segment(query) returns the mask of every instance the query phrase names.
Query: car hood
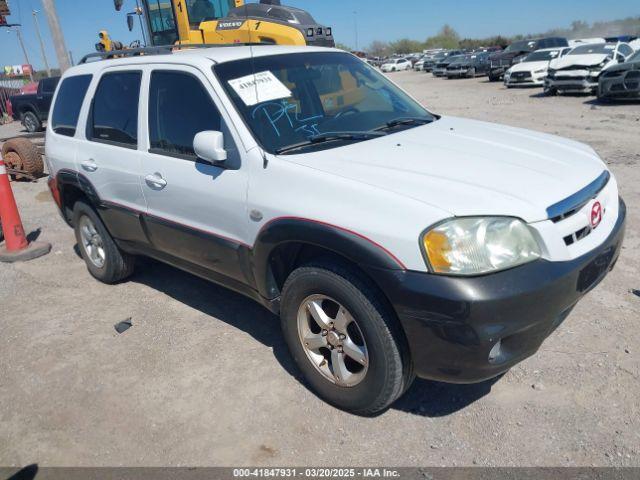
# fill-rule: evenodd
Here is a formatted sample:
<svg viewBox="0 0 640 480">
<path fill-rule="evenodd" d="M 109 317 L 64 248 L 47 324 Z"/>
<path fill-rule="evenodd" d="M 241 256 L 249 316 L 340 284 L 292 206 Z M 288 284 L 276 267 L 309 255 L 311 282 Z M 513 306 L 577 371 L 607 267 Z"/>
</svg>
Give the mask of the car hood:
<svg viewBox="0 0 640 480">
<path fill-rule="evenodd" d="M 546 68 L 549 66 L 549 61 L 535 61 L 533 62 L 526 62 L 520 63 L 513 65 L 510 69 L 512 73 L 517 72 L 531 72 Z"/>
<path fill-rule="evenodd" d="M 491 215 L 505 215 L 519 217 L 528 222 L 542 221 L 548 218 L 546 211 L 548 207 L 566 198 L 595 180 L 606 168 L 593 149 L 583 144 L 551 135 L 494 124 L 452 117 L 442 117 L 439 121 L 386 136 L 337 148 L 304 154 L 282 156 L 288 161 L 408 197 L 456 216 Z"/>
<path fill-rule="evenodd" d="M 552 60 L 551 67 L 557 70 L 578 66 L 590 67 L 599 65 L 608 58 L 607 54 L 587 54 L 583 55 L 567 55 L 558 59 Z"/>
</svg>

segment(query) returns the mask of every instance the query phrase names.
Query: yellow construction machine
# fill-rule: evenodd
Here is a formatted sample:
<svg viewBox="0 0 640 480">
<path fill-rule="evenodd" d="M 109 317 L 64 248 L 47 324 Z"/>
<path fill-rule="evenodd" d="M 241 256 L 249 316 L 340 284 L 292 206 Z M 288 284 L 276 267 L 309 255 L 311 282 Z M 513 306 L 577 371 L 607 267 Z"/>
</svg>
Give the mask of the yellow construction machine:
<svg viewBox="0 0 640 480">
<path fill-rule="evenodd" d="M 136 17 L 143 19 L 145 38 L 145 43 L 149 46 L 171 45 L 208 44 L 261 43 L 265 44 L 335 46 L 332 28 L 318 24 L 308 12 L 297 8 L 281 5 L 279 0 L 262 0 L 258 3 L 247 3 L 243 0 L 136 0 L 136 9 L 126 15 L 129 31 L 133 29 Z M 95 47 L 100 51 L 116 50 L 114 42 L 109 40 L 108 33 L 102 30 L 100 41 Z M 124 0 L 113 0 L 116 11 L 122 10 Z"/>
</svg>

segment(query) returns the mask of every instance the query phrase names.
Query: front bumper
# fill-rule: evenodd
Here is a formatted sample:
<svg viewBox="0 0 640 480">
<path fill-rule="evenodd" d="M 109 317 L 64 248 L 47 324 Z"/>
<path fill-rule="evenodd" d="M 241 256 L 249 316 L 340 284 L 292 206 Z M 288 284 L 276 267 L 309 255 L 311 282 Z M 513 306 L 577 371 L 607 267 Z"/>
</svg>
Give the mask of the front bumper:
<svg viewBox="0 0 640 480">
<path fill-rule="evenodd" d="M 572 78 L 564 76 L 558 77 L 557 76 L 551 77 L 547 76 L 544 83 L 545 87 L 555 89 L 560 92 L 574 93 L 581 93 L 592 92 L 596 90 L 598 86 L 598 78 L 589 76 Z"/>
<path fill-rule="evenodd" d="M 388 296 L 404 328 L 417 375 L 424 378 L 455 383 L 473 383 L 495 377 L 536 352 L 544 341 L 565 319 L 579 300 L 602 280 L 613 267 L 619 255 L 624 235 L 626 212 L 624 202 L 620 199 L 619 217 L 609 237 L 599 247 L 577 259 L 565 262 L 552 262 L 541 260 L 506 271 L 478 277 L 454 277 L 407 271 L 378 270 L 371 273 Z M 498 352 L 490 353 L 499 340 L 501 345 Z"/>
<path fill-rule="evenodd" d="M 468 74 L 469 69 L 461 69 L 451 70 L 447 69 L 446 74 L 446 76 L 451 78 L 454 77 L 460 77 L 467 76 Z"/>
<path fill-rule="evenodd" d="M 492 65 L 490 69 L 490 75 L 495 77 L 499 77 L 503 76 L 510 66 L 504 65 Z"/>
<path fill-rule="evenodd" d="M 640 71 L 636 70 L 631 70 L 614 77 L 601 77 L 598 91 L 599 97 L 616 98 L 640 98 Z"/>
<path fill-rule="evenodd" d="M 505 85 L 513 87 L 516 86 L 543 86 L 545 80 L 546 74 L 542 74 L 541 76 L 529 75 L 530 76 L 508 75 L 505 74 L 504 81 Z"/>
</svg>

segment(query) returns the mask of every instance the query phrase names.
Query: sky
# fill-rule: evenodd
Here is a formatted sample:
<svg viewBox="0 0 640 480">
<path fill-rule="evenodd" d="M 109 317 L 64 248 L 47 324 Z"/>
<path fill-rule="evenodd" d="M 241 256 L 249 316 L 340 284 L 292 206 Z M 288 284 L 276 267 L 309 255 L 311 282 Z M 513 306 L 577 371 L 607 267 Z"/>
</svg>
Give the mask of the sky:
<svg viewBox="0 0 640 480">
<path fill-rule="evenodd" d="M 568 27 L 573 20 L 582 20 L 590 23 L 602 20 L 611 20 L 640 15 L 640 0 L 618 0 L 611 2 L 600 0 L 543 0 L 529 1 L 507 0 L 383 0 L 283 0 L 282 3 L 310 11 L 319 23 L 332 27 L 337 41 L 353 48 L 363 48 L 375 40 L 390 41 L 405 37 L 421 40 L 433 35 L 445 24 L 451 24 L 462 37 L 484 37 L 496 34 L 536 33 L 557 27 Z M 139 25 L 131 32 L 127 31 L 125 13 L 133 9 L 136 0 L 124 0 L 124 7 L 121 12 L 115 12 L 112 0 L 55 0 L 67 47 L 76 62 L 84 55 L 93 52 L 99 30 L 107 29 L 112 38 L 127 44 L 133 40 L 141 38 Z M 44 66 L 34 26 L 32 10 L 42 11 L 41 0 L 8 0 L 12 14 L 8 19 L 9 23 L 20 23 L 30 62 L 39 70 Z M 15 33 L 5 28 L 0 28 L 0 66 L 26 63 Z M 52 67 L 58 66 L 45 15 L 39 12 L 38 16 L 49 62 Z"/>
</svg>

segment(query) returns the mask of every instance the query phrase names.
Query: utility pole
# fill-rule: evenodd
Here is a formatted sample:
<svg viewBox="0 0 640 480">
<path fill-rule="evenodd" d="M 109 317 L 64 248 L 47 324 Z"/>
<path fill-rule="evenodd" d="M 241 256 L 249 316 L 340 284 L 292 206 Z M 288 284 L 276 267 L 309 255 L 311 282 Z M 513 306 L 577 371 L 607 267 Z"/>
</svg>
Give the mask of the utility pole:
<svg viewBox="0 0 640 480">
<path fill-rule="evenodd" d="M 25 58 L 26 64 L 31 65 L 23 40 L 20 28 L 21 27 L 17 26 L 16 25 L 15 30 L 17 34 L 18 40 L 22 50 Z M 29 74 L 31 82 L 34 82 L 33 73 L 32 74 L 31 70 Z"/>
<path fill-rule="evenodd" d="M 354 16 L 355 36 L 355 51 L 358 51 L 358 16 L 358 12 L 356 11 L 354 11 Z"/>
<path fill-rule="evenodd" d="M 45 12 L 52 37 L 61 73 L 63 73 L 71 66 L 70 61 L 65 43 L 63 34 L 60 25 L 55 5 L 53 0 L 42 0 L 42 4 Z"/>
<path fill-rule="evenodd" d="M 47 73 L 47 77 L 51 77 L 51 71 L 46 54 L 44 44 L 41 36 L 39 24 L 37 16 L 38 11 L 34 10 L 33 9 L 32 13 L 34 20 L 36 31 L 40 46 L 43 59 Z"/>
</svg>

